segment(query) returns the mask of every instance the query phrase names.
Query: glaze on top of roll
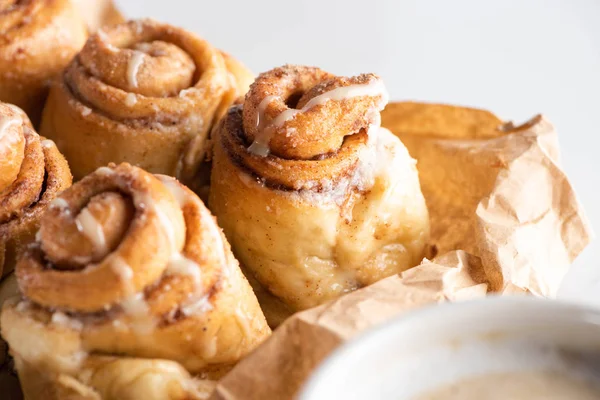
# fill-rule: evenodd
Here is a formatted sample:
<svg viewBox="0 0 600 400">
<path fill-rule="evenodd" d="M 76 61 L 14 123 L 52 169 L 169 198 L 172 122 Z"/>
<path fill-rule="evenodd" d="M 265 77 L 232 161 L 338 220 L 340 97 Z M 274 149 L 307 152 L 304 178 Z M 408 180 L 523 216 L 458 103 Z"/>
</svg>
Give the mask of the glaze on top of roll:
<svg viewBox="0 0 600 400">
<path fill-rule="evenodd" d="M 200 287 L 201 278 L 200 267 L 197 263 L 180 253 L 175 253 L 171 256 L 166 272 L 167 274 L 176 275 L 184 275 L 188 276 L 192 278 L 196 287 Z"/>
<path fill-rule="evenodd" d="M 195 262 L 187 257 L 176 249 L 175 240 L 175 235 L 172 224 L 164 213 L 150 199 L 144 199 L 145 206 L 152 209 L 155 213 L 166 233 L 172 253 L 169 260 L 165 273 L 171 275 L 183 275 L 191 277 L 197 289 L 201 287 L 201 273 L 200 266 Z M 188 195 L 175 179 L 164 175 L 157 174 L 156 177 L 162 182 L 165 187 L 174 197 L 181 207 L 189 201 Z M 135 300 L 138 303 L 142 300 Z"/>
<path fill-rule="evenodd" d="M 176 179 L 165 175 L 155 174 L 155 175 L 163 184 L 175 198 L 182 208 L 188 201 L 191 200 L 188 193 L 179 184 Z M 219 261 L 224 265 L 226 265 L 226 260 L 224 252 L 220 250 L 225 248 L 221 237 L 221 233 L 214 223 L 209 223 L 208 225 L 217 242 L 217 246 L 220 251 L 218 252 L 220 260 Z M 195 264 L 199 270 L 197 264 L 178 253 L 171 257 L 173 262 L 181 264 L 181 258 L 188 260 L 188 267 L 191 267 L 191 263 Z M 174 266 L 175 270 L 183 271 L 176 266 Z M 182 265 L 178 266 L 182 268 Z"/>
<path fill-rule="evenodd" d="M 113 171 L 111 168 L 104 166 L 101 167 L 97 168 L 94 173 L 95 173 L 101 176 L 109 176 L 115 173 Z"/>
<path fill-rule="evenodd" d="M 52 140 L 46 139 L 42 141 L 41 144 L 43 148 L 50 148 L 55 146 L 55 144 Z"/>
<path fill-rule="evenodd" d="M 140 333 L 149 332 L 155 327 L 157 322 L 155 318 L 151 315 L 149 306 L 145 300 L 143 291 L 141 292 L 130 296 L 121 302 L 121 306 L 125 313 L 132 318 L 132 328 Z"/>
<path fill-rule="evenodd" d="M 255 139 L 248 149 L 248 151 L 252 153 L 262 157 L 266 157 L 270 152 L 269 147 L 269 143 L 273 133 L 272 129 L 267 129 L 268 127 L 264 126 L 264 120 L 263 115 L 266 108 L 270 102 L 277 98 L 277 96 L 271 95 L 264 98 L 259 105 L 258 108 L 257 120 L 256 125 L 260 134 Z"/>
<path fill-rule="evenodd" d="M 129 59 L 128 64 L 127 73 L 128 71 L 128 82 L 131 87 L 137 88 L 138 86 L 137 76 L 139 69 L 143 63 L 144 59 L 145 53 L 135 50 L 131 58 Z"/>
<path fill-rule="evenodd" d="M 17 115 L 7 115 L 4 114 L 0 115 L 0 139 L 5 135 L 7 130 L 12 126 L 22 123 L 22 119 Z"/>
<path fill-rule="evenodd" d="M 170 248 L 172 254 L 175 254 L 179 252 L 176 247 L 175 232 L 172 224 L 167 215 L 162 211 L 160 207 L 156 204 L 149 198 L 143 201 L 144 205 L 150 209 L 154 211 L 162 226 L 167 236 Z M 163 184 L 165 184 L 163 180 L 159 178 Z M 168 190 L 170 188 L 165 185 Z"/>
<path fill-rule="evenodd" d="M 121 308 L 131 321 L 131 328 L 141 333 L 148 332 L 158 323 L 158 319 L 151 313 L 143 290 L 136 292 L 134 288 L 134 273 L 132 267 L 121 256 L 115 256 L 111 262 L 111 268 L 117 276 L 122 284 L 125 297 L 119 304 Z M 200 266 L 177 249 L 174 227 L 167 215 L 155 201 L 145 196 L 136 200 L 137 206 L 154 212 L 162 228 L 166 234 L 171 254 L 164 273 L 168 275 L 183 275 L 191 277 L 197 289 L 201 289 L 201 271 Z M 75 219 L 76 228 L 87 237 L 93 245 L 97 253 L 109 253 L 102 225 L 87 208 L 83 208 Z M 181 208 L 191 200 L 190 196 L 174 178 L 159 175 L 157 177 L 168 191 L 172 194 Z M 191 303 L 184 305 L 187 315 L 206 311 L 212 308 L 207 297 L 200 292 Z M 69 203 L 62 198 L 56 198 L 51 206 L 63 210 L 69 210 Z M 96 170 L 96 174 L 103 176 L 110 176 L 115 173 L 111 167 L 101 167 Z M 220 232 L 216 231 L 218 241 L 220 239 Z"/>
<path fill-rule="evenodd" d="M 78 231 L 84 234 L 91 242 L 97 252 L 103 254 L 108 252 L 103 226 L 97 220 L 89 210 L 88 208 L 84 208 L 76 217 L 75 222 Z"/>
<path fill-rule="evenodd" d="M 200 314 L 204 313 L 213 309 L 213 307 L 208 296 L 203 296 L 197 300 L 188 304 L 184 305 L 181 309 L 182 313 L 187 316 Z"/>
<path fill-rule="evenodd" d="M 288 121 L 294 118 L 297 114 L 305 112 L 318 105 L 322 105 L 331 100 L 340 101 L 362 96 L 381 96 L 382 99 L 378 105 L 385 105 L 388 101 L 388 93 L 382 80 L 375 79 L 365 84 L 355 84 L 336 88 L 321 94 L 311 99 L 300 109 L 294 109 L 290 108 L 280 113 L 272 122 L 269 126 L 261 126 L 265 110 L 269 103 L 278 97 L 272 95 L 265 97 L 258 106 L 257 128 L 259 133 L 256 137 L 252 144 L 248 147 L 248 151 L 261 157 L 265 157 L 270 154 L 269 144 L 273 134 L 273 129 L 280 127 Z M 373 114 L 379 115 L 379 110 L 374 107 Z"/>
<path fill-rule="evenodd" d="M 382 103 L 385 104 L 388 100 L 387 92 L 382 81 L 377 79 L 365 84 L 358 84 L 341 87 L 339 87 L 324 93 L 317 96 L 308 101 L 302 109 L 288 109 L 283 112 L 273 120 L 272 125 L 275 127 L 279 127 L 299 113 L 307 111 L 314 107 L 325 103 L 330 100 L 342 101 L 356 97 L 365 96 L 382 96 Z"/>
<path fill-rule="evenodd" d="M 122 281 L 125 287 L 127 292 L 131 292 L 131 280 L 133 277 L 133 270 L 125 260 L 122 257 L 118 256 L 113 258 L 112 263 L 112 269 L 119 277 Z"/>
<path fill-rule="evenodd" d="M 36 305 L 29 311 L 27 303 L 3 311 L 2 328 L 11 327 L 11 346 L 19 356 L 26 354 L 22 361 L 38 367 L 38 359 L 53 365 L 40 371 L 49 376 L 63 372 L 64 361 L 75 355 L 88 362 L 84 365 L 69 365 L 68 372 L 74 381 L 90 387 L 90 393 L 100 385 L 88 378 L 87 374 L 104 373 L 104 365 L 91 372 L 107 355 L 138 376 L 139 368 L 131 368 L 132 359 L 153 380 L 157 370 L 175 371 L 177 382 L 168 375 L 167 388 L 158 387 L 159 398 L 167 398 L 174 386 L 176 397 L 190 376 L 213 379 L 212 370 L 219 374 L 255 347 L 270 332 L 252 290 L 240 271 L 233 271 L 235 279 L 227 280 L 222 271 L 229 265 L 219 265 L 220 252 L 230 250 L 210 213 L 193 193 L 172 178 L 156 178 L 150 173 L 125 163 L 118 166 L 112 165 L 86 177 L 70 190 L 63 192 L 60 206 L 48 213 L 43 225 L 41 243 L 31 245 L 19 265 L 19 284 L 25 297 Z M 108 251 L 87 262 L 74 260 L 77 255 L 90 253 L 90 241 L 95 225 L 103 225 Z M 13 321 L 22 321 L 23 328 L 34 325 L 42 342 L 33 352 L 24 350 L 31 345 L 20 341 L 21 332 Z M 44 297 L 45 291 L 26 285 L 31 280 L 49 282 L 53 298 Z M 124 377 L 124 390 L 117 393 L 132 393 L 129 379 Z M 233 256 L 225 254 L 224 258 L 231 263 L 231 268 L 239 268 Z M 115 387 L 110 378 L 105 393 Z M 195 396 L 195 386 L 183 397 Z M 212 237 L 214 228 L 218 238 Z M 170 247 L 166 241 L 175 241 Z M 146 382 L 146 376 L 137 380 Z"/>
<path fill-rule="evenodd" d="M 137 102 L 137 98 L 135 93 L 128 93 L 125 98 L 125 106 L 126 104 L 129 108 L 130 107 L 134 106 Z"/>
<path fill-rule="evenodd" d="M 113 258 L 111 268 L 120 277 L 124 290 L 127 295 L 127 297 L 119 303 L 124 313 L 132 319 L 131 327 L 136 331 L 140 333 L 150 332 L 156 325 L 157 321 L 150 312 L 150 309 L 145 299 L 144 292 L 134 293 L 133 284 L 132 280 L 134 275 L 133 271 L 129 264 L 122 258 L 118 256 Z"/>
<path fill-rule="evenodd" d="M 83 323 L 79 320 L 59 311 L 53 311 L 51 319 L 51 323 L 58 326 L 79 331 L 83 329 Z"/>
<path fill-rule="evenodd" d="M 163 228 L 167 236 L 170 248 L 172 252 L 166 272 L 173 275 L 185 275 L 189 276 L 193 279 L 196 286 L 200 286 L 200 266 L 195 262 L 186 257 L 176 249 L 175 240 L 175 233 L 172 225 L 165 213 L 148 199 L 143 202 L 148 207 L 153 209 Z M 174 196 L 180 204 L 185 201 L 182 196 L 186 196 L 181 188 L 174 189 L 176 180 L 174 183 L 165 186 Z M 166 177 L 158 177 L 165 185 Z"/>
<path fill-rule="evenodd" d="M 49 207 L 54 208 L 65 209 L 69 207 L 69 205 L 67 201 L 62 198 L 58 197 L 52 201 L 49 206 Z"/>
</svg>

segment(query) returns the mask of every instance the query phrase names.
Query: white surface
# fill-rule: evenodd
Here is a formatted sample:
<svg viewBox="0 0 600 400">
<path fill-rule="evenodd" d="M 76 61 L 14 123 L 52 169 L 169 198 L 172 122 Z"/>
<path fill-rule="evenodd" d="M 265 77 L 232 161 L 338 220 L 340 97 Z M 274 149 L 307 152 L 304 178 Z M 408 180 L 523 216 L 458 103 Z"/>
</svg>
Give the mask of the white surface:
<svg viewBox="0 0 600 400">
<path fill-rule="evenodd" d="M 523 297 L 496 297 L 483 300 L 434 306 L 411 313 L 373 331 L 337 350 L 312 376 L 299 400 L 357 399 L 408 399 L 440 387 L 477 375 L 526 371 L 552 371 L 598 382 L 598 354 L 590 351 L 600 346 L 600 312 L 552 301 Z"/>
<path fill-rule="evenodd" d="M 452 103 L 490 109 L 503 118 L 521 122 L 540 112 L 547 115 L 559 131 L 564 166 L 584 205 L 593 226 L 600 228 L 600 99 L 600 0 L 499 0 L 495 1 L 459 0 L 452 1 L 382 0 L 345 1 L 317 0 L 290 1 L 272 0 L 168 0 L 118 0 L 120 7 L 130 17 L 148 16 L 193 30 L 217 46 L 233 54 L 257 73 L 285 63 L 316 65 L 337 74 L 376 72 L 384 78 L 392 99 L 410 99 Z M 596 240 L 577 260 L 563 287 L 563 295 L 570 298 L 586 298 L 600 304 L 600 245 Z"/>
</svg>

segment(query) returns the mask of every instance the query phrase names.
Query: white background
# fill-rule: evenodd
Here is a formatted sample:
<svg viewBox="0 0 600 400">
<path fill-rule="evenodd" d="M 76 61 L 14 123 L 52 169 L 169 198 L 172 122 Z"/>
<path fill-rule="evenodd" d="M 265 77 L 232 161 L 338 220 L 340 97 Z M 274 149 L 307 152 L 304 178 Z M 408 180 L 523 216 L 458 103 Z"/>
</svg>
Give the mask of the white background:
<svg viewBox="0 0 600 400">
<path fill-rule="evenodd" d="M 376 72 L 383 77 L 392 98 L 398 100 L 411 99 L 467 105 L 490 109 L 503 118 L 521 122 L 538 113 L 545 113 L 557 127 L 562 148 L 563 164 L 585 207 L 594 228 L 600 229 L 600 22 L 600 0 L 437 0 L 366 0 L 362 1 L 302 0 L 289 1 L 279 0 L 119 0 L 118 4 L 128 17 L 149 17 L 179 25 L 191 30 L 240 59 L 256 73 L 287 63 L 316 65 L 337 74 Z M 562 296 L 588 299 L 597 292 L 595 301 L 600 305 L 600 246 L 596 240 L 577 260 L 563 287 Z"/>
</svg>

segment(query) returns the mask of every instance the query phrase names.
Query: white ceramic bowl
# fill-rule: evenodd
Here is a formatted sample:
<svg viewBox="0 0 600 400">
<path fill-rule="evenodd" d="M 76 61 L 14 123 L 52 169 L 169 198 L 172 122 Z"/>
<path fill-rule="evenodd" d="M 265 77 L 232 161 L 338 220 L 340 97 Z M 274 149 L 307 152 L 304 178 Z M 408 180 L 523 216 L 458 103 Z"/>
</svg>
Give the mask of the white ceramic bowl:
<svg viewBox="0 0 600 400">
<path fill-rule="evenodd" d="M 525 371 L 554 370 L 568 372 L 555 349 L 597 356 L 600 352 L 600 311 L 562 302 L 524 297 L 491 297 L 483 300 L 432 306 L 406 315 L 367 333 L 339 349 L 314 373 L 299 398 L 303 400 L 360 399 L 410 399 L 432 390 L 476 375 Z M 600 377 L 600 362 L 596 362 L 593 373 Z"/>
</svg>

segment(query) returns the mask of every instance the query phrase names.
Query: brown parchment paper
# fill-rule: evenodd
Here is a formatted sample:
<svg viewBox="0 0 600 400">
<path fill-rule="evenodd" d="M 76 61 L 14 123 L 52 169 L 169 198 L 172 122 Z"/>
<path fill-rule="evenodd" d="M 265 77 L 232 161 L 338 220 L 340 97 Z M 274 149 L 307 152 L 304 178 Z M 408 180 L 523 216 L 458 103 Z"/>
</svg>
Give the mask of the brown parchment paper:
<svg viewBox="0 0 600 400">
<path fill-rule="evenodd" d="M 412 103 L 394 103 L 387 106 L 382 115 L 382 124 L 400 137 L 418 163 L 421 184 L 431 215 L 433 259 L 423 261 L 421 265 L 318 307 L 294 315 L 280 326 L 269 339 L 219 382 L 211 399 L 291 399 L 295 397 L 310 374 L 336 347 L 365 330 L 415 308 L 439 302 L 467 300 L 493 294 L 529 294 L 548 297 L 554 296 L 569 266 L 592 238 L 589 225 L 572 187 L 560 167 L 557 134 L 546 117 L 537 116 L 521 126 L 505 123 L 487 111 L 443 105 Z"/>
</svg>

